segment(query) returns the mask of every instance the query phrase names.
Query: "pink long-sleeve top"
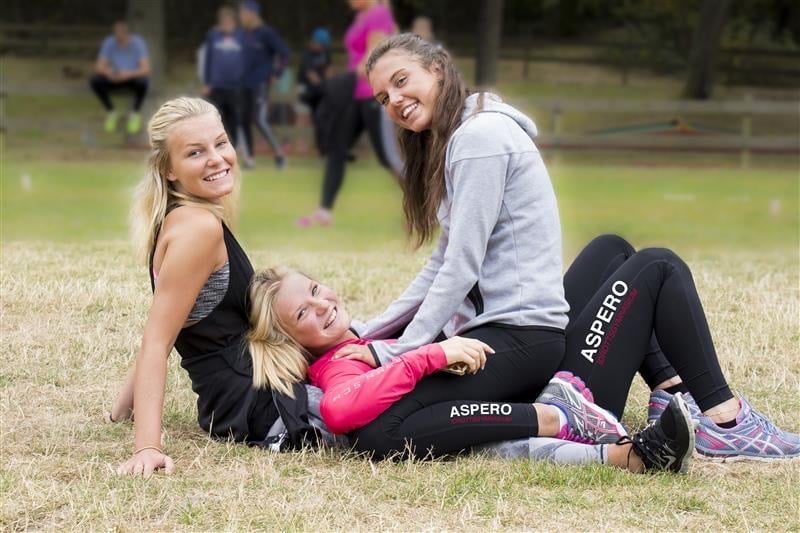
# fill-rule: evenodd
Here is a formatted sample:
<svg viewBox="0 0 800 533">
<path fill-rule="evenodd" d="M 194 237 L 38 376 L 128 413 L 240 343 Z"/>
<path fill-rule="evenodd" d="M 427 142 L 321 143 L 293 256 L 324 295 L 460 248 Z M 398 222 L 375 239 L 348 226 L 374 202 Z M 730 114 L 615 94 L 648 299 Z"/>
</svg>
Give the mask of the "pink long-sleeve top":
<svg viewBox="0 0 800 533">
<path fill-rule="evenodd" d="M 394 359 L 388 364 L 374 368 L 360 361 L 345 359 L 332 359 L 334 354 L 343 347 L 350 344 L 367 345 L 370 339 L 355 339 L 343 342 L 331 349 L 310 365 L 308 374 L 312 384 L 322 389 L 321 416 L 330 431 L 337 434 L 346 433 L 363 426 L 374 420 L 389 407 L 413 389 L 420 379 L 447 366 L 446 356 L 439 344 L 429 344 L 408 352 Z"/>
</svg>

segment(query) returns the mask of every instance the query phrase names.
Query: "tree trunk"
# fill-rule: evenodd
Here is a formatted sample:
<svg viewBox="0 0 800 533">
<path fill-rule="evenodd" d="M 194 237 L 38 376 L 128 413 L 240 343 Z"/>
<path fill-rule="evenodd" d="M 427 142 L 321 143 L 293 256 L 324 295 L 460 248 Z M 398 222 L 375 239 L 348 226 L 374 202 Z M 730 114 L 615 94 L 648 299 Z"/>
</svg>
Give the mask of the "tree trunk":
<svg viewBox="0 0 800 533">
<path fill-rule="evenodd" d="M 166 93 L 165 87 L 166 83 L 165 8 L 163 0 L 127 0 L 127 8 L 126 19 L 132 32 L 138 33 L 145 41 L 147 46 L 151 68 L 149 87 L 147 95 L 142 108 L 142 113 L 146 123 L 163 100 Z M 125 143 L 131 145 L 140 145 L 146 143 L 146 128 L 142 128 L 138 134 L 132 136 L 126 135 Z"/>
<path fill-rule="evenodd" d="M 702 6 L 700 15 L 695 29 L 690 53 L 687 78 L 683 93 L 684 98 L 703 100 L 711 97 L 713 86 L 713 77 L 723 29 L 730 4 L 729 0 L 704 0 Z"/>
<path fill-rule="evenodd" d="M 497 73 L 498 55 L 502 28 L 503 8 L 503 0 L 482 0 L 480 10 L 476 63 L 476 73 L 475 82 L 478 87 L 485 87 L 493 85 L 497 80 Z"/>
</svg>

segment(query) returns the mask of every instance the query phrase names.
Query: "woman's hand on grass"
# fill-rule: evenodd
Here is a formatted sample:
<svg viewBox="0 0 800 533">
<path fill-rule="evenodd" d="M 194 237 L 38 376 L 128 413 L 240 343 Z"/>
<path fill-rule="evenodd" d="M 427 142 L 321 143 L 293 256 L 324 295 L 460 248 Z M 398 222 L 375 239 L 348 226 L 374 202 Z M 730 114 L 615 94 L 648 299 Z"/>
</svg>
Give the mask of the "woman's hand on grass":
<svg viewBox="0 0 800 533">
<path fill-rule="evenodd" d="M 375 369 L 376 363 L 371 351 L 367 345 L 350 344 L 343 347 L 334 354 L 333 359 L 347 359 L 360 361 Z"/>
<path fill-rule="evenodd" d="M 491 347 L 481 341 L 476 339 L 466 338 L 455 336 L 439 343 L 446 356 L 448 366 L 458 363 L 465 363 L 469 368 L 470 373 L 475 373 L 485 367 L 487 354 L 491 354 L 495 352 Z"/>
<path fill-rule="evenodd" d="M 166 474 L 172 474 L 175 469 L 174 461 L 167 455 L 155 449 L 144 449 L 135 454 L 123 464 L 118 467 L 117 472 L 118 475 L 141 475 L 146 478 L 150 477 L 156 470 L 163 469 Z"/>
</svg>

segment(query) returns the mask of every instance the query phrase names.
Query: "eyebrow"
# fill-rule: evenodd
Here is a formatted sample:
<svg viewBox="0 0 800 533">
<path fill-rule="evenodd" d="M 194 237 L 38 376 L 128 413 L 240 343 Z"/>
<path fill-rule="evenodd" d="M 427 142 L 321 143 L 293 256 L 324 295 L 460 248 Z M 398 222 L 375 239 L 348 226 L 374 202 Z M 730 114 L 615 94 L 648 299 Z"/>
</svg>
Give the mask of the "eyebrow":
<svg viewBox="0 0 800 533">
<path fill-rule="evenodd" d="M 204 143 L 196 142 L 192 142 L 194 143 L 189 143 L 185 145 L 184 144 L 184 149 L 186 149 L 194 147 L 202 147 Z M 224 137 L 226 134 L 224 131 L 217 136 L 215 140 L 219 140 L 219 139 Z"/>
<path fill-rule="evenodd" d="M 402 67 L 393 73 L 389 80 L 390 83 L 393 83 L 394 81 L 401 72 L 405 70 L 405 67 Z M 376 99 L 386 94 L 386 91 L 380 91 L 375 97 Z"/>
<path fill-rule="evenodd" d="M 296 320 L 300 320 L 297 316 L 300 310 L 303 305 L 303 303 L 301 303 L 295 310 L 294 315 Z M 314 283 L 313 280 L 309 280 L 309 291 L 312 291 Z"/>
<path fill-rule="evenodd" d="M 401 67 L 391 76 L 389 81 L 391 82 L 394 81 L 400 72 L 405 70 L 405 67 Z"/>
</svg>

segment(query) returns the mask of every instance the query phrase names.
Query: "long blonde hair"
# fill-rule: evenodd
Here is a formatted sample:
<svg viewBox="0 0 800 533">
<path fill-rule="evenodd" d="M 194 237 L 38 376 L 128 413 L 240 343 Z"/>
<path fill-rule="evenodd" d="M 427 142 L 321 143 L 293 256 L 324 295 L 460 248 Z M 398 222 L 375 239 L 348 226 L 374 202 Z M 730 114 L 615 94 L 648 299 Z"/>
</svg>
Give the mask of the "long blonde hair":
<svg viewBox="0 0 800 533">
<path fill-rule="evenodd" d="M 186 97 L 181 97 L 167 101 L 161 105 L 148 124 L 148 133 L 151 150 L 147 160 L 145 172 L 134 193 L 134 199 L 130 215 L 131 234 L 139 257 L 147 262 L 155 246 L 157 235 L 169 209 L 174 206 L 191 205 L 207 209 L 228 225 L 232 225 L 235 221 L 238 205 L 239 179 L 236 175 L 234 191 L 217 203 L 177 191 L 173 182 L 166 179 L 171 169 L 168 141 L 171 132 L 175 125 L 183 120 L 211 113 L 219 119 L 219 113 L 213 105 L 203 99 Z"/>
<path fill-rule="evenodd" d="M 306 379 L 310 354 L 292 338 L 281 322 L 275 308 L 276 296 L 285 277 L 295 271 L 279 268 L 271 268 L 255 272 L 249 289 L 250 305 L 250 314 L 249 319 L 251 328 L 247 336 L 253 365 L 253 383 L 256 388 L 269 387 L 294 398 L 292 385 Z"/>
</svg>

